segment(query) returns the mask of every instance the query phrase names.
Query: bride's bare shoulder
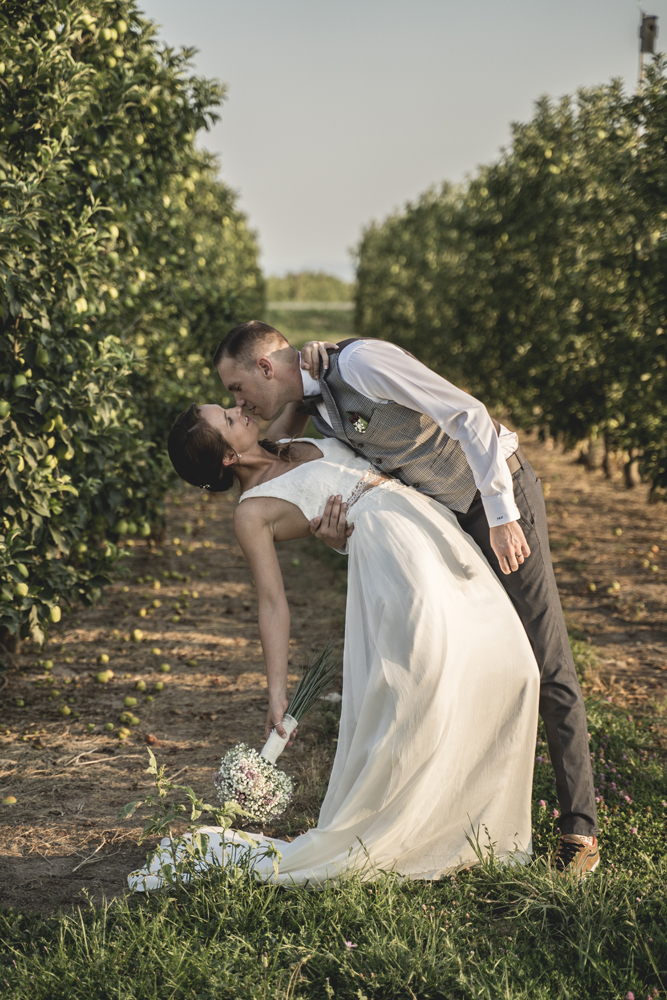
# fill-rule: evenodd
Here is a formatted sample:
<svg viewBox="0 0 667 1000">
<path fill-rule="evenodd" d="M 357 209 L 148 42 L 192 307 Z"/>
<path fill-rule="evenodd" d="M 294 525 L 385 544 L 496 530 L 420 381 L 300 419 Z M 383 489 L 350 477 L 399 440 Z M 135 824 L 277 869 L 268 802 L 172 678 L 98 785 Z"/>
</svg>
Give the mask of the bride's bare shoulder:
<svg viewBox="0 0 667 1000">
<path fill-rule="evenodd" d="M 253 531 L 258 532 L 266 526 L 274 528 L 279 524 L 283 525 L 288 522 L 305 520 L 299 508 L 289 501 L 278 497 L 261 495 L 249 497 L 238 504 L 234 513 L 234 527 L 237 533 L 240 529 L 246 533 Z"/>
<path fill-rule="evenodd" d="M 249 498 L 238 504 L 234 512 L 233 522 L 235 535 L 246 556 L 249 549 L 263 548 L 268 544 L 270 545 L 273 538 L 273 523 L 275 519 L 275 510 L 272 510 L 272 498 L 264 497 Z"/>
<path fill-rule="evenodd" d="M 256 528 L 271 521 L 275 512 L 276 498 L 268 496 L 259 496 L 255 497 L 249 497 L 238 503 L 235 509 L 233 518 L 235 527 L 248 526 Z"/>
<path fill-rule="evenodd" d="M 310 532 L 309 523 L 304 514 L 296 504 L 279 497 L 258 496 L 249 498 L 238 505 L 234 513 L 234 528 L 237 539 L 244 549 L 248 546 L 255 548 L 274 542 L 286 541 L 307 536 Z"/>
</svg>

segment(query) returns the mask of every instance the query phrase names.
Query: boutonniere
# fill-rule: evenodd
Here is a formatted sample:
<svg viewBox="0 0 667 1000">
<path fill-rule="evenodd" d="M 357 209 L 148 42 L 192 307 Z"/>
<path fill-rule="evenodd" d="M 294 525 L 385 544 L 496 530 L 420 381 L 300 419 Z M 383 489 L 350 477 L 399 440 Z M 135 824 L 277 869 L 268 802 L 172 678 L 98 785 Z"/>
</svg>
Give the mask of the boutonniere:
<svg viewBox="0 0 667 1000">
<path fill-rule="evenodd" d="M 368 421 L 356 412 L 345 411 L 349 421 L 357 432 L 363 434 L 366 430 L 368 426 Z"/>
</svg>

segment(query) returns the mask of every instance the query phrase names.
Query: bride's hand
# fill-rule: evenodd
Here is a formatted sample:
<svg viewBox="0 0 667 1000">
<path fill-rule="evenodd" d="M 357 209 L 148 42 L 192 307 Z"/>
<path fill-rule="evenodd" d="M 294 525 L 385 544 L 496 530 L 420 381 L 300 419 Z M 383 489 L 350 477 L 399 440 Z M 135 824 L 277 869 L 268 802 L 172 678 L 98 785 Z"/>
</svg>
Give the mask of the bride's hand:
<svg viewBox="0 0 667 1000">
<path fill-rule="evenodd" d="M 288 706 L 288 699 L 280 699 L 274 702 L 270 702 L 266 717 L 265 736 L 267 740 L 275 726 L 278 735 L 284 738 L 287 734 L 281 723 Z M 292 746 L 297 735 L 298 731 L 298 726 L 292 733 L 286 747 L 287 748 Z"/>
<path fill-rule="evenodd" d="M 320 539 L 327 545 L 337 551 L 342 551 L 346 549 L 347 541 L 354 530 L 354 524 L 348 525 L 346 521 L 347 509 L 347 503 L 342 502 L 342 495 L 329 497 L 324 510 L 323 516 L 312 519 L 309 523 L 311 533 Z"/>
<path fill-rule="evenodd" d="M 308 370 L 313 380 L 317 380 L 319 377 L 320 361 L 322 363 L 323 371 L 327 371 L 329 363 L 327 349 L 338 349 L 336 344 L 324 341 L 312 341 L 306 343 L 301 350 L 301 369 Z"/>
</svg>

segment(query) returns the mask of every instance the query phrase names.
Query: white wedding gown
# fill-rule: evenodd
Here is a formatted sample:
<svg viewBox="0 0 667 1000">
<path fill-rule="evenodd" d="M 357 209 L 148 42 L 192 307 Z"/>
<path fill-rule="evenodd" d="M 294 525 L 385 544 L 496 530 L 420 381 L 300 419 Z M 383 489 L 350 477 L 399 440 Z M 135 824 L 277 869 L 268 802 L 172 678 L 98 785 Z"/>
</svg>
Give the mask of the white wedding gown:
<svg viewBox="0 0 667 1000">
<path fill-rule="evenodd" d="M 258 876 L 270 881 L 319 884 L 355 869 L 371 879 L 376 870 L 393 870 L 410 879 L 433 879 L 478 860 L 472 841 L 484 848 L 489 836 L 498 857 L 524 861 L 531 850 L 531 793 L 539 691 L 538 669 L 528 639 L 510 600 L 475 543 L 463 532 L 451 510 L 393 479 L 364 490 L 376 469 L 335 438 L 313 441 L 324 455 L 244 493 L 242 501 L 259 496 L 278 497 L 297 505 L 308 519 L 320 515 L 331 493 L 353 501 L 347 517 L 356 527 L 350 539 L 341 721 L 333 770 L 316 827 L 288 842 L 273 841 L 282 854 L 278 875 L 258 844 L 254 865 Z M 134 889 L 155 888 L 162 884 L 159 855 L 148 869 L 131 873 L 128 881 Z M 221 829 L 209 826 L 209 856 L 219 865 L 222 856 Z M 250 849 L 230 831 L 225 836 L 226 859 Z"/>
</svg>

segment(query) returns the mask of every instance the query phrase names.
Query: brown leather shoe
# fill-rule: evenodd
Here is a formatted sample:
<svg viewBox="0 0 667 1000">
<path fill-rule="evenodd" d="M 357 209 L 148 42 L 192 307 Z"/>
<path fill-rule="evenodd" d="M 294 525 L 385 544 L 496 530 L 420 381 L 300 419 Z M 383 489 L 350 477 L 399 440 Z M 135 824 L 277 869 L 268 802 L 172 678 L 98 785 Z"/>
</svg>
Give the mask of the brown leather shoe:
<svg viewBox="0 0 667 1000">
<path fill-rule="evenodd" d="M 600 862 L 600 855 L 597 837 L 593 837 L 593 844 L 581 843 L 570 835 L 563 835 L 551 862 L 551 867 L 557 872 L 567 876 L 571 875 L 582 879 L 595 870 Z"/>
</svg>

